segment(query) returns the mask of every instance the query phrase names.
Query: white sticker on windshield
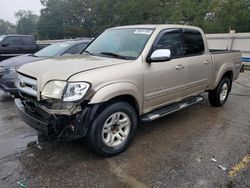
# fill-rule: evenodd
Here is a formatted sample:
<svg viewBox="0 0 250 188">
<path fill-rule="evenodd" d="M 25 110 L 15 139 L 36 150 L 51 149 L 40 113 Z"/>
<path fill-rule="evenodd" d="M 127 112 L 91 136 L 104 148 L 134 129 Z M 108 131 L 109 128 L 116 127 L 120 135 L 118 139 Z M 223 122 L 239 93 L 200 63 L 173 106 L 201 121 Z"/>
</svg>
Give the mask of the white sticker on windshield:
<svg viewBox="0 0 250 188">
<path fill-rule="evenodd" d="M 68 44 L 60 44 L 61 47 L 68 47 L 70 45 Z"/>
<path fill-rule="evenodd" d="M 135 31 L 134 34 L 140 34 L 147 35 L 151 35 L 153 31 L 151 30 L 143 29 L 139 29 Z"/>
</svg>

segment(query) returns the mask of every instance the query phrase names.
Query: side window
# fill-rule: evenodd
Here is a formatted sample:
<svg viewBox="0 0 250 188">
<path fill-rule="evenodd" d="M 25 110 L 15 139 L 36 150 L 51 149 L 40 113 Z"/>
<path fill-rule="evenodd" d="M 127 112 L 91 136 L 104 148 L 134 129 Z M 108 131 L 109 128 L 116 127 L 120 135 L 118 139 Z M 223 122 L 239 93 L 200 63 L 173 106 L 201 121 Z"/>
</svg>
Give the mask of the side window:
<svg viewBox="0 0 250 188">
<path fill-rule="evenodd" d="M 88 44 L 83 43 L 85 44 L 79 44 L 72 47 L 63 54 L 76 54 L 81 52 L 87 45 Z"/>
<path fill-rule="evenodd" d="M 9 47 L 16 47 L 20 45 L 19 37 L 8 37 L 5 42 L 9 44 Z"/>
<path fill-rule="evenodd" d="M 195 30 L 184 30 L 183 35 L 183 40 L 184 56 L 197 55 L 201 54 L 203 53 L 205 49 L 203 40 L 202 36 L 200 32 Z"/>
<path fill-rule="evenodd" d="M 174 29 L 176 30 L 170 30 L 165 33 L 159 40 L 156 45 L 155 44 L 154 50 L 161 49 L 169 49 L 171 50 L 172 58 L 182 57 L 182 49 L 181 36 L 181 32 L 182 31 Z"/>
<path fill-rule="evenodd" d="M 22 37 L 21 40 L 22 45 L 25 46 L 32 46 L 34 43 L 33 39 L 30 37 Z"/>
</svg>

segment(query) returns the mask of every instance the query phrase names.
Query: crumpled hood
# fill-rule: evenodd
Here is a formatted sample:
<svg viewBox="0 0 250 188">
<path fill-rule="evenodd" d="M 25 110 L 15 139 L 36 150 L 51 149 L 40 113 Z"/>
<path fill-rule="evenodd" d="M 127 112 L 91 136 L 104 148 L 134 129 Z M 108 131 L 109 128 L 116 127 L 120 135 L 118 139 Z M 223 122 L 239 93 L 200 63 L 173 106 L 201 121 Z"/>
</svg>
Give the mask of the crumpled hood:
<svg viewBox="0 0 250 188">
<path fill-rule="evenodd" d="M 44 59 L 46 58 L 40 57 L 35 57 L 31 55 L 22 55 L 20 56 L 15 57 L 2 61 L 1 63 L 0 61 L 0 66 L 5 67 L 18 67 L 24 65 L 24 64 Z"/>
<path fill-rule="evenodd" d="M 54 80 L 61 80 L 66 81 L 72 76 L 78 73 L 88 71 L 95 69 L 100 68 L 111 66 L 122 63 L 130 62 L 130 61 L 112 58 L 100 57 L 96 56 L 84 55 L 75 55 L 77 56 L 62 57 L 58 57 L 56 58 L 43 60 L 21 66 L 18 72 L 29 76 L 37 79 L 39 84 L 38 87 L 43 88 L 45 84 L 49 81 Z M 94 75 L 97 76 L 99 75 Z"/>
</svg>

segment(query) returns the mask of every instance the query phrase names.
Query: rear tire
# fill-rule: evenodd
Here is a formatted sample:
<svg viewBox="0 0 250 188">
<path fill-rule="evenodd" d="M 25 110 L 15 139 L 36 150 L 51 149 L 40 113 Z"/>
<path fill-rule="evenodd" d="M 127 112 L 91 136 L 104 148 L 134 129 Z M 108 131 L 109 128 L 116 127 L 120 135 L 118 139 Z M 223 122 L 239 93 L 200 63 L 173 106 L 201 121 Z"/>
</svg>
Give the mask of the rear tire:
<svg viewBox="0 0 250 188">
<path fill-rule="evenodd" d="M 229 79 L 230 78 L 223 78 L 220 82 L 218 86 L 215 89 L 211 91 L 209 91 L 208 97 L 209 101 L 212 106 L 219 107 L 223 106 L 226 102 L 228 98 L 230 92 L 231 82 Z"/>
<path fill-rule="evenodd" d="M 96 153 L 101 156 L 107 157 L 111 157 L 121 153 L 126 150 L 129 145 L 133 139 L 137 130 L 138 126 L 138 118 L 136 112 L 132 106 L 125 102 L 116 102 L 110 104 L 102 110 L 94 120 L 91 125 L 89 131 L 87 135 L 87 141 L 91 149 Z"/>
</svg>

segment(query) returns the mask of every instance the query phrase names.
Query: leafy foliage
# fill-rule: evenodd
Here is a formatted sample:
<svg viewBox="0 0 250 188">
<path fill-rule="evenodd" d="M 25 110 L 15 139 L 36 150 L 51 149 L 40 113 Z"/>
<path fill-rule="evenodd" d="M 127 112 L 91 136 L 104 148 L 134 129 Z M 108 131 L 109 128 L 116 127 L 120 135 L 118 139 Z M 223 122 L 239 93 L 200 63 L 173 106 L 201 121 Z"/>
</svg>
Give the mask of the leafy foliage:
<svg viewBox="0 0 250 188">
<path fill-rule="evenodd" d="M 49 0 L 46 5 L 46 7 L 41 11 L 41 15 L 38 24 L 38 30 L 39 34 L 42 38 L 55 39 L 77 37 L 88 35 L 90 30 L 87 26 L 89 21 L 89 17 L 88 15 L 90 11 L 87 5 L 86 1 L 78 0 Z"/>
<path fill-rule="evenodd" d="M 16 32 L 16 28 L 15 25 L 14 25 L 11 23 L 7 21 L 5 21 L 1 19 L 0 20 L 0 35 L 10 34 L 14 34 Z"/>
<path fill-rule="evenodd" d="M 87 36 L 95 36 L 107 28 L 115 26 L 133 24 L 163 24 L 167 23 L 176 24 L 183 24 L 199 26 L 207 33 L 212 33 L 229 32 L 230 29 L 234 29 L 237 32 L 250 32 L 250 0 L 205 0 L 207 1 L 199 0 L 40 0 L 44 7 L 41 11 L 41 15 L 37 25 L 37 32 L 39 37 L 43 39 L 52 39 L 71 38 Z M 27 25 L 27 31 L 22 30 L 25 33 L 34 33 L 34 25 L 25 22 L 31 21 L 30 14 L 25 14 L 22 23 Z M 20 24 L 20 19 L 17 26 L 17 30 L 20 32 Z"/>
<path fill-rule="evenodd" d="M 15 15 L 18 19 L 17 26 L 17 32 L 20 34 L 25 34 L 29 35 L 31 34 L 36 35 L 36 31 L 37 31 L 36 27 L 39 17 L 31 12 L 32 11 L 19 10 L 19 11 L 15 13 Z"/>
</svg>

